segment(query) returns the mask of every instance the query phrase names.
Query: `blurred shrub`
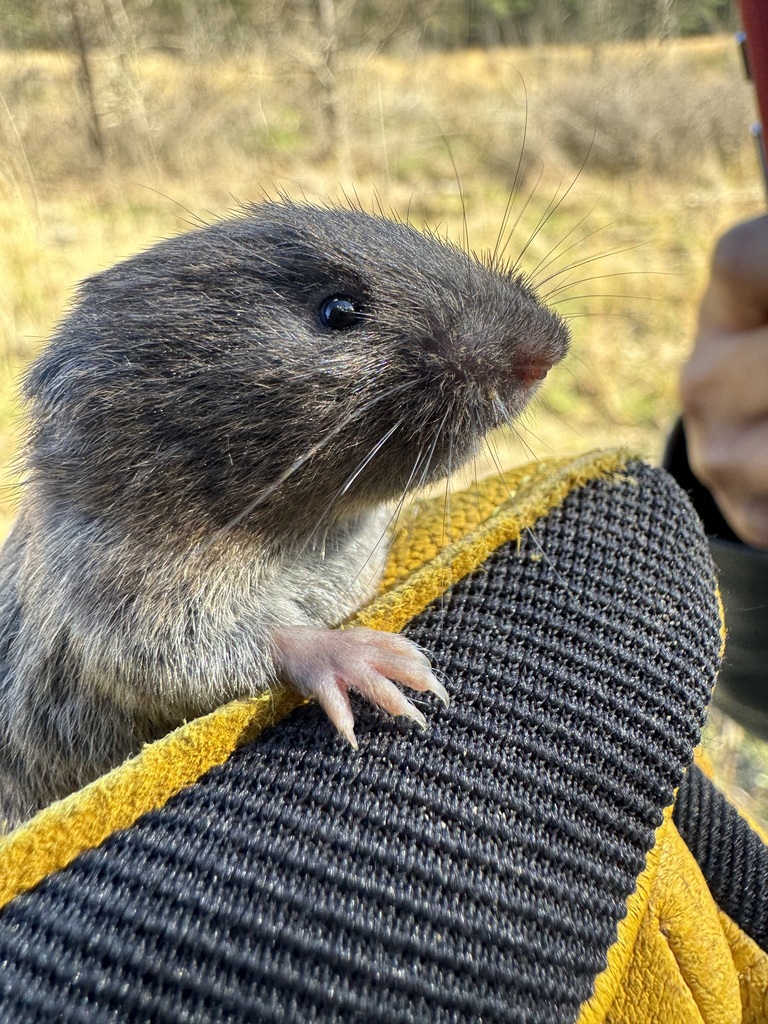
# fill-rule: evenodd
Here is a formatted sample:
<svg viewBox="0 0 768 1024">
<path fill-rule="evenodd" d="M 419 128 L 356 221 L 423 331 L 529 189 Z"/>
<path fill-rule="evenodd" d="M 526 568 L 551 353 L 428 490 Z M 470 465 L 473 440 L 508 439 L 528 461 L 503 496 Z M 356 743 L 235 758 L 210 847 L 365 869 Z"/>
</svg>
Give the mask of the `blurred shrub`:
<svg viewBox="0 0 768 1024">
<path fill-rule="evenodd" d="M 725 168 L 744 148 L 749 125 L 754 116 L 749 86 L 723 68 L 718 74 L 681 62 L 674 66 L 652 60 L 634 69 L 612 62 L 603 62 L 588 73 L 553 90 L 552 101 L 555 111 L 552 140 L 574 160 L 589 150 L 590 169 L 613 175 L 639 173 L 670 177 L 685 174 L 693 183 L 715 164 Z"/>
</svg>

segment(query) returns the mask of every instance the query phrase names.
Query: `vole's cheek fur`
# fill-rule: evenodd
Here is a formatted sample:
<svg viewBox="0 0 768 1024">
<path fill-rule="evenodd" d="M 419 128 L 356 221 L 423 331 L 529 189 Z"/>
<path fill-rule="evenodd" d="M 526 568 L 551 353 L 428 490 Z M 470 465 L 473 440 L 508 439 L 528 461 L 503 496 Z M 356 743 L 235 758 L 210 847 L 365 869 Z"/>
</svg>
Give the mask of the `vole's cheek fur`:
<svg viewBox="0 0 768 1024">
<path fill-rule="evenodd" d="M 566 328 L 516 279 L 407 226 L 351 210 L 265 203 L 234 219 L 163 243 L 86 282 L 77 303 L 25 380 L 29 417 L 25 486 L 20 516 L 0 556 L 0 818 L 11 824 L 78 787 L 185 720 L 284 680 L 320 700 L 341 733 L 356 743 L 348 689 L 355 688 L 388 712 L 424 722 L 424 717 L 392 682 L 447 698 L 421 653 L 402 639 L 360 630 L 330 631 L 373 595 L 386 552 L 389 499 L 451 470 L 474 451 L 486 430 L 522 409 L 540 376 L 566 353 Z"/>
</svg>

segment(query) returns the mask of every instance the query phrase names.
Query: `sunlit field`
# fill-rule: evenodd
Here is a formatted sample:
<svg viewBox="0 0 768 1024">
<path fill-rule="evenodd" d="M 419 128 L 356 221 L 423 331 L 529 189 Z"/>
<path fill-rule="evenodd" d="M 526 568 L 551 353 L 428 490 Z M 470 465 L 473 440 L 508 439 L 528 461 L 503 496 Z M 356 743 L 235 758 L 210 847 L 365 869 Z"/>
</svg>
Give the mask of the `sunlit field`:
<svg viewBox="0 0 768 1024">
<path fill-rule="evenodd" d="M 571 356 L 549 376 L 542 396 L 514 433 L 496 440 L 497 458 L 509 464 L 620 444 L 657 460 L 677 409 L 676 376 L 688 350 L 711 246 L 719 229 L 761 211 L 762 193 L 748 127 L 755 114 L 732 41 L 726 38 L 649 44 L 414 54 L 412 58 L 345 53 L 336 83 L 334 132 L 329 134 L 311 60 L 301 52 L 261 53 L 204 61 L 166 54 L 92 53 L 89 101 L 72 54 L 0 53 L 0 534 L 7 532 L 13 517 L 21 427 L 17 385 L 25 365 L 44 344 L 82 279 L 158 239 L 235 212 L 241 204 L 282 193 L 316 202 L 352 202 L 424 223 L 482 254 L 501 246 L 570 322 L 574 341 Z M 768 813 L 768 783 L 752 786 L 753 808 Z M 470 473 L 494 468 L 491 458 Z"/>
<path fill-rule="evenodd" d="M 307 68 L 257 56 L 202 64 L 155 54 L 126 63 L 111 53 L 96 53 L 91 62 L 104 152 L 95 149 L 74 58 L 64 54 L 0 54 L 0 144 L 3 150 L 0 204 L 0 461 L 4 465 L 2 514 L 7 522 L 13 511 L 13 458 L 19 435 L 16 381 L 25 364 L 43 344 L 72 297 L 78 280 L 155 241 L 280 191 L 314 201 L 356 201 L 425 223 L 481 253 L 501 243 L 570 322 L 574 341 L 571 357 L 551 375 L 540 400 L 518 429 L 518 437 L 497 446 L 508 462 L 625 444 L 655 459 L 676 409 L 676 375 L 690 342 L 695 308 L 713 238 L 719 228 L 760 209 L 761 192 L 748 133 L 752 103 L 729 39 L 679 43 L 420 54 L 411 59 L 348 54 L 339 84 L 344 121 L 333 141 L 322 130 Z"/>
</svg>

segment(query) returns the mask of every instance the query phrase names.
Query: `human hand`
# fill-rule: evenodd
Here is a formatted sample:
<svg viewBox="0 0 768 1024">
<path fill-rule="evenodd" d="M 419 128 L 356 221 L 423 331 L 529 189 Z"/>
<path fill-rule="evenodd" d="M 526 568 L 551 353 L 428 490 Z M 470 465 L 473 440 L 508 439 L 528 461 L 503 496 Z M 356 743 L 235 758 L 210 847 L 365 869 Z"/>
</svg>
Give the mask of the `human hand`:
<svg viewBox="0 0 768 1024">
<path fill-rule="evenodd" d="M 768 215 L 734 227 L 719 240 L 714 253 L 709 282 L 700 306 L 698 330 L 692 355 L 681 373 L 680 387 L 690 466 L 697 477 L 707 486 L 733 530 L 748 544 L 768 549 Z"/>
</svg>

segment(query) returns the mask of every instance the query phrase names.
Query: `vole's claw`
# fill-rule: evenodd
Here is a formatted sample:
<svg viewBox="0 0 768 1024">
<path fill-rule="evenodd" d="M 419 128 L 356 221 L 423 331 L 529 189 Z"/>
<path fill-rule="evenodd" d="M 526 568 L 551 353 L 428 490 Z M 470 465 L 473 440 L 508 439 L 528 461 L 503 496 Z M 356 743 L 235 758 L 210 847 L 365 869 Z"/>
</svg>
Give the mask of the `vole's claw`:
<svg viewBox="0 0 768 1024">
<path fill-rule="evenodd" d="M 432 692 L 447 706 L 448 693 L 434 675 L 427 658 L 416 645 L 402 636 L 366 629 L 332 630 L 309 627 L 296 627 L 279 631 L 275 636 L 277 665 L 282 677 L 303 695 L 316 697 L 338 730 L 357 750 L 353 716 L 347 692 L 352 687 L 371 702 L 393 715 L 407 717 L 424 729 L 427 723 L 424 715 L 405 695 L 395 681 L 414 690 Z"/>
<path fill-rule="evenodd" d="M 449 707 L 450 701 L 448 692 L 444 685 L 432 674 L 431 685 L 427 688 L 438 697 L 445 707 Z"/>
</svg>

